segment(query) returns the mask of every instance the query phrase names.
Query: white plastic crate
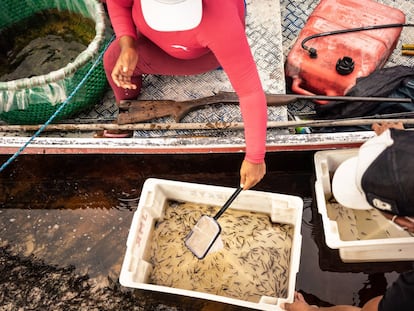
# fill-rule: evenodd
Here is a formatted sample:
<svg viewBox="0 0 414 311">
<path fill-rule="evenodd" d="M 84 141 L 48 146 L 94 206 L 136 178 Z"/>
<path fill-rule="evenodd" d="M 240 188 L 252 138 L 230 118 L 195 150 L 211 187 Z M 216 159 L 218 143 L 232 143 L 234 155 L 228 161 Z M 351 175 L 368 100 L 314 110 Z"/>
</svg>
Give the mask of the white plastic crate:
<svg viewBox="0 0 414 311">
<path fill-rule="evenodd" d="M 330 150 L 315 152 L 314 159 L 316 176 L 315 191 L 318 210 L 322 217 L 326 243 L 331 249 L 339 249 L 340 258 L 345 262 L 368 262 L 397 261 L 414 260 L 414 237 L 409 233 L 391 221 L 386 218 L 378 211 L 374 209 L 368 211 L 349 209 L 339 205 L 332 196 L 331 183 L 334 172 L 343 161 L 358 154 L 358 148 L 352 149 Z"/>
<path fill-rule="evenodd" d="M 127 242 L 127 247 L 120 275 L 120 282 L 122 286 L 199 298 L 261 310 L 281 310 L 280 306 L 285 302 L 292 302 L 294 296 L 296 277 L 299 267 L 302 238 L 301 233 L 301 225 L 303 202 L 301 198 L 294 196 L 250 190 L 244 191 L 238 196 L 229 208 L 238 210 L 268 214 L 272 222 L 293 225 L 292 247 L 290 253 L 287 293 L 287 297 L 278 297 L 262 296 L 260 300 L 256 302 L 241 300 L 208 293 L 152 284 L 148 282 L 152 266 L 147 255 L 155 222 L 163 216 L 166 203 L 171 200 L 216 206 L 221 206 L 230 196 L 234 192 L 234 188 L 232 188 L 151 178 L 145 181 L 138 206 L 133 218 Z M 170 272 L 174 274 L 174 267 Z"/>
</svg>

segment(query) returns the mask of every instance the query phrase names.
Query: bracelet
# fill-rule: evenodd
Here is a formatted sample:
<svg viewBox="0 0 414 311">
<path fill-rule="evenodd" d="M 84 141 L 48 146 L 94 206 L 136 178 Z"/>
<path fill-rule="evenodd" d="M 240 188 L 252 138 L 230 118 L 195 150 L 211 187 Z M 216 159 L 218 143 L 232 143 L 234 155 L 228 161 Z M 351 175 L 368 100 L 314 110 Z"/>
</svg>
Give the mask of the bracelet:
<svg viewBox="0 0 414 311">
<path fill-rule="evenodd" d="M 412 223 L 414 223 L 414 218 L 413 217 L 409 217 L 405 216 L 407 217 L 403 217 Z"/>
<path fill-rule="evenodd" d="M 395 221 L 398 216 L 396 215 L 394 215 L 391 220 L 391 221 L 395 223 Z"/>
</svg>

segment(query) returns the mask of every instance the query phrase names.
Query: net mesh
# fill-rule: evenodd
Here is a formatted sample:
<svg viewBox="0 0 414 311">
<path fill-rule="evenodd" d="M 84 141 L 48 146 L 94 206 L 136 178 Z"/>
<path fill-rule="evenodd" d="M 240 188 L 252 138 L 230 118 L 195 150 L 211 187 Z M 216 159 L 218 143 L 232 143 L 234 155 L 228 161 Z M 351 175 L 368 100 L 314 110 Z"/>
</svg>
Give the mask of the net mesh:
<svg viewBox="0 0 414 311">
<path fill-rule="evenodd" d="M 76 91 L 65 106 L 53 121 L 61 120 L 72 116 L 79 112 L 89 108 L 101 100 L 108 86 L 103 66 L 102 60 L 92 70 L 90 74 L 81 87 L 76 89 L 78 85 L 92 66 L 98 56 L 110 39 L 111 34 L 107 27 L 105 10 L 100 2 L 92 0 L 4 0 L 0 2 L 0 31 L 41 11 L 49 9 L 65 10 L 79 14 L 94 21 L 95 25 L 95 36 L 86 49 L 80 53 L 73 62 L 58 70 L 45 75 L 5 82 L 0 82 L 0 119 L 10 124 L 33 124 L 44 123 L 67 99 L 69 95 Z"/>
</svg>

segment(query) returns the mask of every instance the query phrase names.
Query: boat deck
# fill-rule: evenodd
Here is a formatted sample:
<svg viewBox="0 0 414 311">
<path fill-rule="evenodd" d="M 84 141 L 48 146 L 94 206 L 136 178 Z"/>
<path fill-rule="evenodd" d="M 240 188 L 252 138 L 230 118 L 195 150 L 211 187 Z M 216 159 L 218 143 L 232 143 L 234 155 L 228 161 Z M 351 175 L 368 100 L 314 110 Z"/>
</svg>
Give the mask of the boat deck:
<svg viewBox="0 0 414 311">
<path fill-rule="evenodd" d="M 147 129 L 134 131 L 134 136 L 128 139 L 94 138 L 95 130 L 53 130 L 50 126 L 33 139 L 35 130 L 22 127 L 18 130 L 13 130 L 4 123 L 0 123 L 0 153 L 7 154 L 13 153 L 26 144 L 23 153 L 203 153 L 244 152 L 244 138 L 240 113 L 238 105 L 218 104 L 199 109 L 186 115 L 180 123 L 190 125 L 190 129 L 162 130 Z M 284 71 L 284 62 L 300 31 L 319 1 L 309 0 L 255 1 L 247 0 L 247 32 L 263 83 L 266 93 L 282 94 L 287 92 Z M 269 125 L 267 144 L 267 152 L 291 150 L 317 150 L 335 148 L 357 147 L 367 139 L 374 135 L 370 130 L 345 132 L 296 134 L 295 129 L 297 122 L 313 116 L 315 103 L 307 101 L 298 101 L 281 107 L 269 107 Z M 139 99 L 161 99 L 184 100 L 208 96 L 221 91 L 232 91 L 231 86 L 225 74 L 221 69 L 203 75 L 188 77 L 146 76 L 144 80 L 143 92 Z M 70 120 L 59 121 L 60 125 L 73 124 L 79 128 L 92 124 L 96 126 L 110 124 L 117 118 L 118 110 L 112 93 L 109 89 L 102 101 L 87 111 Z M 385 66 L 405 65 L 414 67 L 414 57 L 401 56 L 401 44 L 414 42 L 414 32 L 406 26 L 402 31 L 398 44 Z M 379 0 L 378 2 L 398 8 L 405 13 L 407 22 L 414 19 L 414 3 L 409 0 Z M 172 118 L 165 117 L 143 124 L 176 124 Z M 235 127 L 220 126 L 214 129 L 204 125 L 209 124 L 234 124 L 239 125 Z"/>
</svg>

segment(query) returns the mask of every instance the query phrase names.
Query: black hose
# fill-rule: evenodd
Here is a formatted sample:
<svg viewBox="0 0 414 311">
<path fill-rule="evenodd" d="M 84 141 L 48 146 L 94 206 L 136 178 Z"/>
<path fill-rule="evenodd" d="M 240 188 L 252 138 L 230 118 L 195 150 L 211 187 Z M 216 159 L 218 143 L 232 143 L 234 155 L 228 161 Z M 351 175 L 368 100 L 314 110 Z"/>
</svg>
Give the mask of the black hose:
<svg viewBox="0 0 414 311">
<path fill-rule="evenodd" d="M 327 36 L 347 33 L 361 31 L 379 29 L 387 28 L 408 27 L 413 27 L 414 25 L 414 24 L 398 23 L 396 24 L 387 24 L 379 25 L 367 26 L 355 28 L 345 29 L 326 32 L 311 35 L 303 39 L 301 43 L 302 48 L 308 52 L 311 58 L 317 58 L 317 50 L 314 48 L 306 46 L 305 43 L 315 38 Z"/>
</svg>

